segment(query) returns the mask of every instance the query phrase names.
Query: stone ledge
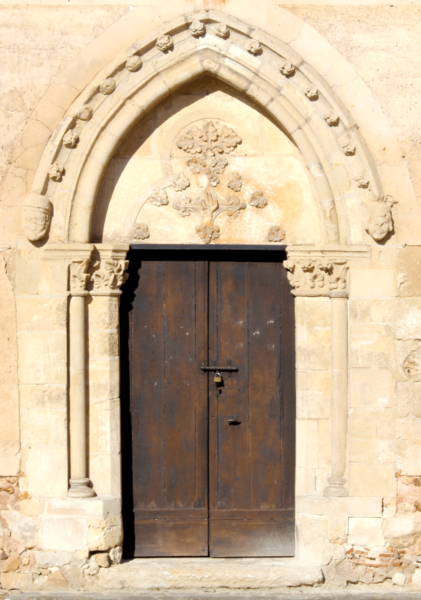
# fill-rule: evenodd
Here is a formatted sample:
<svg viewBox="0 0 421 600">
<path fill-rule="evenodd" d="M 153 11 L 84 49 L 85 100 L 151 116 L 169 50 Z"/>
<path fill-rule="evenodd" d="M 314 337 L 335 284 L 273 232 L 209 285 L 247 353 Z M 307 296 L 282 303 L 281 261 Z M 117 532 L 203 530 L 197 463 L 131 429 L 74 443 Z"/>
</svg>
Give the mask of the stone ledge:
<svg viewBox="0 0 421 600">
<path fill-rule="evenodd" d="M 294 587 L 303 585 L 310 586 L 324 581 L 322 570 L 319 565 L 300 563 L 294 559 L 258 558 L 225 559 L 207 558 L 163 558 L 161 559 L 134 559 L 115 566 L 111 569 L 101 569 L 99 576 L 99 588 L 108 590 L 130 588 L 138 590 L 161 589 L 193 589 L 216 588 L 243 589 Z"/>
</svg>

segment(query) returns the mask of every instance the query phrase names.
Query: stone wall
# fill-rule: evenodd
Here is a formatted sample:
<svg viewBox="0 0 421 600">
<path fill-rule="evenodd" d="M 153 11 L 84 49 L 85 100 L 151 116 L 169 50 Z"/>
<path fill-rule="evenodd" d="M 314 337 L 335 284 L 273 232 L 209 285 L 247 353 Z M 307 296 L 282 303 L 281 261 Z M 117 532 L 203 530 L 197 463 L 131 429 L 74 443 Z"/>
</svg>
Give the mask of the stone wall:
<svg viewBox="0 0 421 600">
<path fill-rule="evenodd" d="M 421 235 L 419 229 L 419 204 L 421 192 L 420 113 L 418 108 L 421 86 L 418 71 L 420 43 L 419 7 L 412 5 L 293 4 L 265 3 L 218 1 L 204 3 L 204 8 L 219 10 L 285 39 L 324 78 L 357 123 L 384 192 L 399 201 L 393 207 L 394 233 L 377 244 L 360 226 L 365 256 L 349 259 L 349 383 L 345 473 L 347 497 L 325 498 L 332 470 L 331 367 L 331 297 L 296 297 L 297 415 L 297 541 L 299 561 L 321 565 L 326 583 L 335 587 L 355 583 L 387 585 L 391 583 L 421 585 L 421 494 L 421 387 Z M 114 3 L 0 5 L 0 34 L 4 73 L 0 95 L 0 131 L 3 151 L 0 158 L 0 292 L 1 312 L 0 537 L 1 585 L 7 589 L 91 588 L 113 580 L 104 570 L 121 559 L 122 528 L 121 511 L 118 327 L 118 297 L 89 289 L 86 302 L 88 435 L 89 476 L 99 497 L 86 500 L 67 497 L 69 477 L 69 261 L 58 231 L 65 218 L 64 201 L 55 203 L 56 240 L 64 249 L 46 259 L 44 242 L 29 243 L 21 228 L 21 204 L 32 188 L 46 143 L 55 141 L 55 127 L 78 94 L 85 94 L 94 77 L 140 36 L 182 14 L 202 8 L 202 2 L 180 1 L 166 4 L 157 0 L 138 7 Z M 116 189 L 130 200 L 145 187 L 156 184 L 151 166 L 145 179 L 136 174 L 136 159 L 149 159 L 149 165 L 161 158 L 161 142 L 175 129 L 174 121 L 193 104 L 200 118 L 206 118 L 211 106 L 222 114 L 228 102 L 227 84 L 188 84 L 154 109 L 131 132 L 107 164 L 93 222 L 92 242 L 119 242 L 113 227 L 120 210 L 110 211 Z M 255 146 L 243 135 L 246 152 L 234 163 L 245 170 L 245 191 L 252 193 L 249 170 L 260 183 L 270 182 L 271 173 L 263 163 L 265 152 L 261 131 L 265 131 L 278 165 L 288 156 L 301 165 L 298 150 L 250 99 L 242 103 L 240 91 L 229 96 L 239 123 L 248 124 Z M 321 243 L 321 226 L 312 202 L 302 206 L 300 219 L 295 217 L 297 193 L 293 192 L 285 214 L 288 244 Z M 311 186 L 303 167 L 295 166 L 303 197 L 311 197 Z M 180 225 L 174 239 L 196 241 L 194 230 Z M 92 245 L 92 263 L 102 260 Z M 278 181 L 292 168 L 276 171 Z M 240 242 L 233 225 L 231 241 Z M 132 172 L 138 177 L 134 192 Z M 279 191 L 272 185 L 275 203 Z"/>
</svg>

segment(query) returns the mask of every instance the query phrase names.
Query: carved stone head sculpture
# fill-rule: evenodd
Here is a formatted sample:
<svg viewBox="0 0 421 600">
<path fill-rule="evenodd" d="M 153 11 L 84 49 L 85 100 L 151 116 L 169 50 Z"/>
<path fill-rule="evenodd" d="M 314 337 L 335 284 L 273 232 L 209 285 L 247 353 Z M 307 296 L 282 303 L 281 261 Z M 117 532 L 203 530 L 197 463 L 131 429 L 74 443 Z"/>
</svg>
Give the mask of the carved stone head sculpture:
<svg viewBox="0 0 421 600">
<path fill-rule="evenodd" d="M 381 242 L 388 234 L 393 232 L 394 228 L 391 208 L 391 204 L 385 200 L 380 202 L 374 202 L 370 204 L 368 217 L 366 226 L 366 230 L 376 242 Z"/>
<path fill-rule="evenodd" d="M 51 204 L 47 197 L 36 193 L 31 193 L 24 201 L 22 209 L 22 223 L 24 232 L 28 239 L 33 242 L 41 240 L 46 234 L 49 228 L 51 213 Z"/>
</svg>

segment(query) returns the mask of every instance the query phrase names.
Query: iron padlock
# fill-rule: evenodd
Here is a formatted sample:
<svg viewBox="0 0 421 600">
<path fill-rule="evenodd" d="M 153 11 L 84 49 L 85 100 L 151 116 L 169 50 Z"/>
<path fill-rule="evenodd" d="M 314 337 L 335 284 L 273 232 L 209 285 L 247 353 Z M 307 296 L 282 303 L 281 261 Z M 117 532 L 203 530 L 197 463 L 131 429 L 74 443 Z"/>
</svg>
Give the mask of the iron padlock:
<svg viewBox="0 0 421 600">
<path fill-rule="evenodd" d="M 222 382 L 222 376 L 220 372 L 216 372 L 214 376 L 214 383 L 219 384 L 223 383 Z"/>
</svg>

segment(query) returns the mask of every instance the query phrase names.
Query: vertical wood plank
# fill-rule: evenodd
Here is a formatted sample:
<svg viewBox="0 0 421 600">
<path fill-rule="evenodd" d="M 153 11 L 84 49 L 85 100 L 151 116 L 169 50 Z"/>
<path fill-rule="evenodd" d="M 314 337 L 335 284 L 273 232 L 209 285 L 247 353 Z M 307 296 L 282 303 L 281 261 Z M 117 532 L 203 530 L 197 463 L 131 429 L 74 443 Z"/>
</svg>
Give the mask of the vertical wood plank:
<svg viewBox="0 0 421 600">
<path fill-rule="evenodd" d="M 139 285 L 134 302 L 131 337 L 131 371 L 132 375 L 131 398 L 133 440 L 133 460 L 135 531 L 135 556 L 207 555 L 207 406 L 206 377 L 199 368 L 205 359 L 207 306 L 205 264 L 192 261 L 142 261 L 139 273 Z"/>
</svg>

